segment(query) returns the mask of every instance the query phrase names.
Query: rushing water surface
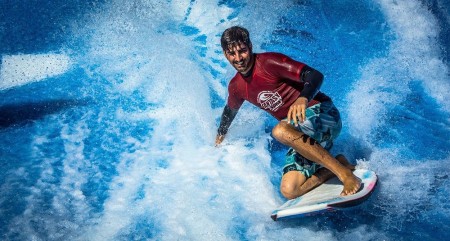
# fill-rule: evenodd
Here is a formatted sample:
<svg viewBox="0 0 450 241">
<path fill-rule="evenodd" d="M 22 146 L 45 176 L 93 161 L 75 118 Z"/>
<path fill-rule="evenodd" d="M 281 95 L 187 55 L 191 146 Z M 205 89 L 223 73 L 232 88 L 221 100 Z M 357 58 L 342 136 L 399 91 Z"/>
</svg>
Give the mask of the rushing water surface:
<svg viewBox="0 0 450 241">
<path fill-rule="evenodd" d="M 450 231 L 450 140 L 450 79 L 449 75 L 450 3 L 445 0 L 396 0 L 330 1 L 308 0 L 286 1 L 162 0 L 106 1 L 80 0 L 50 1 L 0 0 L 0 240 L 365 240 L 442 240 Z M 219 149 L 213 146 L 219 118 L 226 99 L 226 85 L 235 72 L 222 55 L 219 40 L 222 30 L 235 24 L 249 28 L 256 52 L 273 51 L 282 52 L 321 71 L 326 76 L 322 90 L 333 98 L 343 117 L 344 127 L 341 136 L 336 140 L 333 153 L 345 153 L 352 162 L 378 172 L 379 185 L 369 200 L 354 208 L 306 218 L 275 222 L 270 219 L 271 211 L 285 201 L 279 193 L 280 173 L 286 148 L 272 139 L 270 131 L 277 121 L 260 110 L 246 103 L 236 118 L 223 145 Z"/>
</svg>

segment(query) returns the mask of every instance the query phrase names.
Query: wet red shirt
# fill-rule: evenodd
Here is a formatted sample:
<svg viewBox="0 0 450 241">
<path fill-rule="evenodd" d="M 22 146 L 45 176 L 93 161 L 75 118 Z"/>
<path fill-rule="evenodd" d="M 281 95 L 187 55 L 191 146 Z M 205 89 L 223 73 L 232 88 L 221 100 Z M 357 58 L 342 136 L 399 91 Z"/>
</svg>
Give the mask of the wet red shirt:
<svg viewBox="0 0 450 241">
<path fill-rule="evenodd" d="M 248 77 L 244 77 L 241 73 L 237 73 L 230 82 L 228 88 L 229 94 L 227 103 L 230 108 L 235 109 L 239 109 L 243 102 L 246 100 L 266 111 L 279 120 L 286 118 L 289 108 L 295 101 L 299 97 L 304 85 L 300 77 L 301 72 L 305 64 L 300 62 L 295 61 L 287 56 L 279 53 L 261 53 L 255 55 L 255 63 L 251 73 Z M 326 100 L 331 100 L 327 96 L 320 92 L 307 104 L 310 106 Z"/>
</svg>

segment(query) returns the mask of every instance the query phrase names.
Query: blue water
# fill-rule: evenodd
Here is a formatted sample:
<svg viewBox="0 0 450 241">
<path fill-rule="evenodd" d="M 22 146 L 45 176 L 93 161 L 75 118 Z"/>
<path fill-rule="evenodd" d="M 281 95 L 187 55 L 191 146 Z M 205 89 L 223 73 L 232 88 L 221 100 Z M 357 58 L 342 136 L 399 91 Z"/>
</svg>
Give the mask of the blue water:
<svg viewBox="0 0 450 241">
<path fill-rule="evenodd" d="M 450 230 L 450 148 L 450 107 L 449 44 L 450 2 L 443 0 L 283 1 L 16 1 L 1 0 L 0 23 L 0 240 L 357 240 L 444 240 Z M 272 222 L 270 212 L 285 201 L 279 193 L 280 173 L 286 148 L 271 138 L 270 131 L 277 121 L 255 107 L 245 104 L 236 118 L 223 145 L 219 149 L 213 146 L 217 126 L 226 97 L 226 84 L 235 73 L 221 53 L 219 38 L 223 30 L 233 25 L 241 25 L 249 28 L 256 52 L 279 50 L 318 69 L 326 75 L 322 90 L 333 98 L 343 117 L 344 128 L 333 149 L 334 154 L 343 153 L 354 163 L 377 172 L 380 182 L 370 199 L 359 206 L 346 210 L 282 222 Z"/>
</svg>

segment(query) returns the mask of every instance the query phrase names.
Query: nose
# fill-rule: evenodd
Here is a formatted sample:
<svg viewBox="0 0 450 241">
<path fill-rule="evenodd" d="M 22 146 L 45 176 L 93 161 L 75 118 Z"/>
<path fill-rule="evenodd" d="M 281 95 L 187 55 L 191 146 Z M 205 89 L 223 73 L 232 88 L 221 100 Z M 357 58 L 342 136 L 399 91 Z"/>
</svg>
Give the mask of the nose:
<svg viewBox="0 0 450 241">
<path fill-rule="evenodd" d="M 236 56 L 236 61 L 239 62 L 243 59 L 243 57 L 241 53 L 237 53 Z"/>
</svg>

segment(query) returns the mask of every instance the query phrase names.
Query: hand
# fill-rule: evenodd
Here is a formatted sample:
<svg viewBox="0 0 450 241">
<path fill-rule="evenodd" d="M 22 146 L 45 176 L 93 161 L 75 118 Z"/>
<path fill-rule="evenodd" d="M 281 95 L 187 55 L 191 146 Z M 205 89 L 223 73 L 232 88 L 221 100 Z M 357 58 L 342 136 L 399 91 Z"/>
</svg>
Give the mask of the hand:
<svg viewBox="0 0 450 241">
<path fill-rule="evenodd" d="M 299 97 L 290 107 L 287 115 L 287 119 L 288 123 L 291 123 L 291 120 L 293 120 L 295 126 L 298 126 L 298 121 L 299 119 L 302 124 L 306 119 L 306 110 L 308 102 L 308 99 L 304 97 Z"/>
<path fill-rule="evenodd" d="M 219 134 L 216 136 L 215 147 L 217 147 L 221 144 L 225 137 L 225 135 L 221 135 Z"/>
</svg>

